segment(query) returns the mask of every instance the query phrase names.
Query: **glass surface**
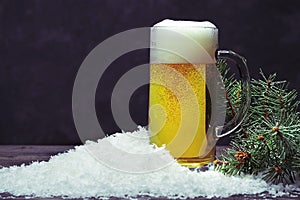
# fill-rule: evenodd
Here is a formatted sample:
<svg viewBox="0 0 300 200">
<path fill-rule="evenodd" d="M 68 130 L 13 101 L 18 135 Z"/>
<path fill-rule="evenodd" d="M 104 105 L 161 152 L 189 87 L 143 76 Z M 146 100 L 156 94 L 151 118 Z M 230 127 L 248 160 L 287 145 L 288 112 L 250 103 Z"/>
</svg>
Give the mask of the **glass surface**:
<svg viewBox="0 0 300 200">
<path fill-rule="evenodd" d="M 178 27 L 154 26 L 151 30 L 150 71 L 149 119 L 149 127 L 151 134 L 150 141 L 158 146 L 165 145 L 173 157 L 182 165 L 191 168 L 199 168 L 212 164 L 215 157 L 215 146 L 219 137 L 226 135 L 233 131 L 241 122 L 247 112 L 250 100 L 249 79 L 248 70 L 244 58 L 231 51 L 222 50 L 217 52 L 218 58 L 233 60 L 241 73 L 242 89 L 242 107 L 239 112 L 229 123 L 224 125 L 226 114 L 226 92 L 214 58 L 218 43 L 217 29 L 209 27 Z"/>
</svg>

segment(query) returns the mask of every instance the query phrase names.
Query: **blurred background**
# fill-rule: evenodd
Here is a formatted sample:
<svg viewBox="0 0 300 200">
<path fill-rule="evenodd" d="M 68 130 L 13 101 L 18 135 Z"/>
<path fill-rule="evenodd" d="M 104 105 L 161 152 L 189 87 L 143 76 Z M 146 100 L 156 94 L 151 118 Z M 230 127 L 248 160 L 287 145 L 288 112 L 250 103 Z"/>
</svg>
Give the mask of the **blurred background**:
<svg viewBox="0 0 300 200">
<path fill-rule="evenodd" d="M 81 144 L 74 125 L 72 114 L 72 90 L 76 74 L 83 60 L 92 49 L 107 38 L 122 31 L 134 28 L 150 26 L 166 18 L 189 20 L 208 20 L 216 24 L 219 29 L 219 45 L 221 49 L 230 49 L 240 53 L 247 58 L 251 76 L 255 78 L 259 77 L 259 67 L 267 74 L 277 72 L 279 79 L 287 79 L 290 83 L 290 88 L 297 89 L 300 93 L 300 72 L 300 58 L 299 54 L 300 42 L 300 2 L 296 0 L 250 0 L 246 1 L 228 0 L 212 0 L 208 1 L 194 0 L 185 1 L 177 0 L 163 0 L 159 1 L 151 0 L 103 0 L 99 1 L 93 0 L 62 0 L 26 1 L 0 0 L 0 7 L 0 118 L 0 144 Z M 98 120 L 107 134 L 119 131 L 119 127 L 114 122 L 110 109 L 110 96 L 115 83 L 128 70 L 138 65 L 148 62 L 148 50 L 140 50 L 123 55 L 112 64 L 101 79 L 98 86 L 96 97 L 96 106 L 97 112 L 106 117 Z M 130 112 L 136 124 L 147 125 L 148 87 L 144 86 L 135 92 L 131 99 L 130 106 Z M 229 139 L 222 139 L 221 144 L 227 143 Z"/>
</svg>

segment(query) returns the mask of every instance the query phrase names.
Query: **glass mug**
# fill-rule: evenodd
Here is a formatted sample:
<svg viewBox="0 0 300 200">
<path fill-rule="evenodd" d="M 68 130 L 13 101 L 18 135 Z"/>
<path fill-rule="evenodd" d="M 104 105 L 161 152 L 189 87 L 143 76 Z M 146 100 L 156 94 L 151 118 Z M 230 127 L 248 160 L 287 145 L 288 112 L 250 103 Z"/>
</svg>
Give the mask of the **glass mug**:
<svg viewBox="0 0 300 200">
<path fill-rule="evenodd" d="M 151 27 L 150 60 L 150 82 L 149 105 L 149 119 L 150 141 L 158 146 L 164 146 L 181 165 L 191 168 L 201 168 L 212 164 L 215 157 L 215 148 L 217 139 L 232 132 L 239 126 L 248 110 L 250 102 L 249 73 L 247 68 L 245 59 L 232 51 L 222 50 L 217 50 L 218 46 L 218 30 L 211 22 L 202 22 L 180 21 L 165 20 Z M 227 102 L 225 88 L 222 81 L 222 78 L 217 69 L 215 56 L 218 59 L 229 59 L 236 63 L 240 74 L 242 86 L 241 91 L 241 106 L 231 121 L 225 124 Z"/>
</svg>

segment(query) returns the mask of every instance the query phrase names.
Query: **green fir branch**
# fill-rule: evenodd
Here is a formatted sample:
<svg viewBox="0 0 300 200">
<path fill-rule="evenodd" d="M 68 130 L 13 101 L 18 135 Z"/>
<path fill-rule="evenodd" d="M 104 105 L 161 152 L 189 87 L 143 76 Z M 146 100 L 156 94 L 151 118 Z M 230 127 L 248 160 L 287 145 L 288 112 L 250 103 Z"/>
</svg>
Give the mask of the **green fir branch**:
<svg viewBox="0 0 300 200">
<path fill-rule="evenodd" d="M 266 181 L 274 183 L 294 183 L 300 168 L 300 153 L 299 149 L 300 141 L 300 115 L 297 111 L 300 102 L 297 99 L 297 94 L 296 90 L 289 90 L 287 81 L 276 81 L 276 73 L 267 77 L 260 69 L 261 79 L 251 81 L 251 91 L 252 99 L 249 111 L 239 129 L 233 133 L 230 149 L 226 149 L 221 155 L 219 160 L 215 161 L 216 169 L 226 174 L 235 175 L 243 173 L 256 175 L 261 173 Z M 228 98 L 227 99 L 227 118 L 230 120 L 239 109 L 241 97 L 240 95 L 241 89 L 241 85 L 240 81 L 236 80 L 233 75 L 229 76 L 229 68 L 225 61 L 221 60 L 217 63 L 219 71 L 222 75 Z"/>
</svg>

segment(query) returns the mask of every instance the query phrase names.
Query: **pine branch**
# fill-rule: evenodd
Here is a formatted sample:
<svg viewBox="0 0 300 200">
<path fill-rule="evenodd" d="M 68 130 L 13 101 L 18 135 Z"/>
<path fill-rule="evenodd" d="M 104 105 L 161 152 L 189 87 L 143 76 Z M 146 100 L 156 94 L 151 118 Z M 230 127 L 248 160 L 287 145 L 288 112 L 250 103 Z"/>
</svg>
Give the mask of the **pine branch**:
<svg viewBox="0 0 300 200">
<path fill-rule="evenodd" d="M 300 165 L 300 153 L 299 149 L 300 141 L 300 115 L 297 111 L 300 102 L 297 99 L 297 94 L 296 90 L 289 90 L 287 81 L 276 81 L 276 73 L 266 77 L 260 69 L 261 80 L 252 79 L 251 84 L 252 102 L 248 113 L 239 130 L 233 134 L 231 144 L 232 149 L 228 149 L 220 156 L 220 160 L 215 162 L 217 165 L 216 169 L 226 174 L 233 175 L 244 173 L 256 175 L 262 173 L 265 180 L 275 183 L 291 183 L 295 182 L 296 173 L 299 173 Z M 241 83 L 235 79 L 233 75 L 227 78 L 229 70 L 225 61 L 219 61 L 218 66 L 219 70 L 222 75 L 228 98 L 228 118 L 232 118 L 238 110 L 240 99 Z"/>
</svg>

